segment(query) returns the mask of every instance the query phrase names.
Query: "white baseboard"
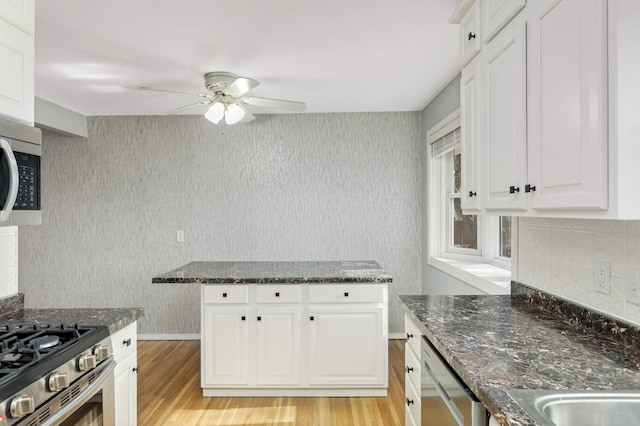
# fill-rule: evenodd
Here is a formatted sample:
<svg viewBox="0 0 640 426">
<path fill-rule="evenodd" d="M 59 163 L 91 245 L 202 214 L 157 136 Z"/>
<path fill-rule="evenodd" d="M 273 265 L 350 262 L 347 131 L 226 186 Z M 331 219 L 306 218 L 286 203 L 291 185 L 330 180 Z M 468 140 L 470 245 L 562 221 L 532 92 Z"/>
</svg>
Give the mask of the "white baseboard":
<svg viewBox="0 0 640 426">
<path fill-rule="evenodd" d="M 196 334 L 138 334 L 138 340 L 200 340 L 200 333 Z"/>
<path fill-rule="evenodd" d="M 389 333 L 389 339 L 405 339 L 406 337 L 404 333 Z"/>
</svg>

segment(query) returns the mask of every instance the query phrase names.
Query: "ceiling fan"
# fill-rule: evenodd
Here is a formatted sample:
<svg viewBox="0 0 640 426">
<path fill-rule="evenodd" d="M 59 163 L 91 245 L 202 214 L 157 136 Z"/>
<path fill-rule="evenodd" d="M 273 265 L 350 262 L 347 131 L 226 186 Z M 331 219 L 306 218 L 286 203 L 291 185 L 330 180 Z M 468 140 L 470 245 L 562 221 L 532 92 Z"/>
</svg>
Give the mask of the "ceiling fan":
<svg viewBox="0 0 640 426">
<path fill-rule="evenodd" d="M 200 101 L 168 111 L 164 114 L 172 114 L 203 105 L 212 105 L 204 115 L 209 121 L 217 124 L 224 118 L 225 122 L 230 125 L 240 122 L 247 122 L 256 118 L 246 109 L 245 105 L 300 112 L 306 110 L 306 103 L 300 102 L 245 96 L 244 95 L 261 83 L 256 80 L 227 72 L 210 72 L 204 75 L 205 87 L 212 93 L 202 93 L 196 94 L 165 89 L 146 87 L 139 87 L 144 90 L 183 94 L 200 97 Z"/>
</svg>

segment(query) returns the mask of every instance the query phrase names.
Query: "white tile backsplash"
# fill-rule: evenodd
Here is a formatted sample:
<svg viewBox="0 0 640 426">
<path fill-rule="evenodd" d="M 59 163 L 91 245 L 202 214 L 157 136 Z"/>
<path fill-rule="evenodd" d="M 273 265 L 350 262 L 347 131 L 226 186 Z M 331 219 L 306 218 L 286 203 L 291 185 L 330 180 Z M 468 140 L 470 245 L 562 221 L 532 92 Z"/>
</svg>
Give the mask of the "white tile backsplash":
<svg viewBox="0 0 640 426">
<path fill-rule="evenodd" d="M 519 218 L 518 275 L 515 279 L 529 285 L 615 317 L 640 325 L 640 306 L 627 302 L 626 273 L 628 268 L 640 268 L 640 221 L 618 221 L 563 219 Z M 610 263 L 610 295 L 596 293 L 593 284 L 592 265 L 595 260 Z"/>
<path fill-rule="evenodd" d="M 12 295 L 18 292 L 18 227 L 0 227 L 0 298 Z"/>
</svg>

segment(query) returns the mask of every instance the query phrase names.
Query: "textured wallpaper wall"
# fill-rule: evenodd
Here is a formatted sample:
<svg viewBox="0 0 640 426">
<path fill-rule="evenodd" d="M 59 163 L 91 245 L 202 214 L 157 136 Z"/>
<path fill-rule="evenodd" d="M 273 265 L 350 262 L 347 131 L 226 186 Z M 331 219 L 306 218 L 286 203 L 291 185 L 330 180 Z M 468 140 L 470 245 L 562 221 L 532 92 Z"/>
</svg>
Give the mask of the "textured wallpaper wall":
<svg viewBox="0 0 640 426">
<path fill-rule="evenodd" d="M 626 295 L 626 276 L 629 268 L 640 268 L 640 221 L 622 221 L 520 218 L 519 226 L 518 280 L 525 283 L 627 321 L 640 325 L 640 306 L 629 302 Z M 610 295 L 595 292 L 592 273 L 594 260 L 610 263 Z"/>
<path fill-rule="evenodd" d="M 197 286 L 151 284 L 152 277 L 193 260 L 324 260 L 375 259 L 395 278 L 390 288 L 390 332 L 401 332 L 404 326 L 396 295 L 421 293 L 419 113 L 360 113 L 342 114 L 261 115 L 252 123 L 223 128 L 214 126 L 200 116 L 90 117 L 88 141 L 46 132 L 43 139 L 43 226 L 19 229 L 19 285 L 28 307 L 109 307 L 140 306 L 146 310 L 138 331 L 144 334 L 199 333 L 199 292 Z M 175 242 L 178 229 L 185 231 L 185 243 Z"/>
</svg>

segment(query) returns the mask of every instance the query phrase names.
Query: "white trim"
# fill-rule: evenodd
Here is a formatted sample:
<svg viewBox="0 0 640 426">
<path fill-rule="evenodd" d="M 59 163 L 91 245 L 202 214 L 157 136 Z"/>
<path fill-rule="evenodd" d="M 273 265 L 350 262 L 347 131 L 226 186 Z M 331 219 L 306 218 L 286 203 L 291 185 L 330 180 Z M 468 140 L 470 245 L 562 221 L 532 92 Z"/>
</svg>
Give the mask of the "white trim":
<svg viewBox="0 0 640 426">
<path fill-rule="evenodd" d="M 272 387 L 254 388 L 248 388 L 244 385 L 241 387 L 229 387 L 203 388 L 202 393 L 204 397 L 281 397 L 279 396 L 292 397 L 298 396 L 305 397 L 383 397 L 387 396 L 388 391 L 387 387 L 355 388 L 341 388 L 337 387 L 329 388 L 312 388 L 290 387 L 276 388 Z"/>
<path fill-rule="evenodd" d="M 472 262 L 457 260 L 432 257 L 428 259 L 428 264 L 456 278 L 461 280 L 478 289 L 490 295 L 506 295 L 510 294 L 511 271 L 487 263 L 479 262 Z"/>
<path fill-rule="evenodd" d="M 200 340 L 200 333 L 194 334 L 138 334 L 138 340 L 165 340 L 169 341 L 178 340 Z"/>
<path fill-rule="evenodd" d="M 402 340 L 406 339 L 406 335 L 403 333 L 389 333 L 388 338 L 390 340 Z"/>
<path fill-rule="evenodd" d="M 430 145 L 449 133 L 460 127 L 460 107 L 432 127 L 427 131 L 427 144 Z"/>
</svg>

